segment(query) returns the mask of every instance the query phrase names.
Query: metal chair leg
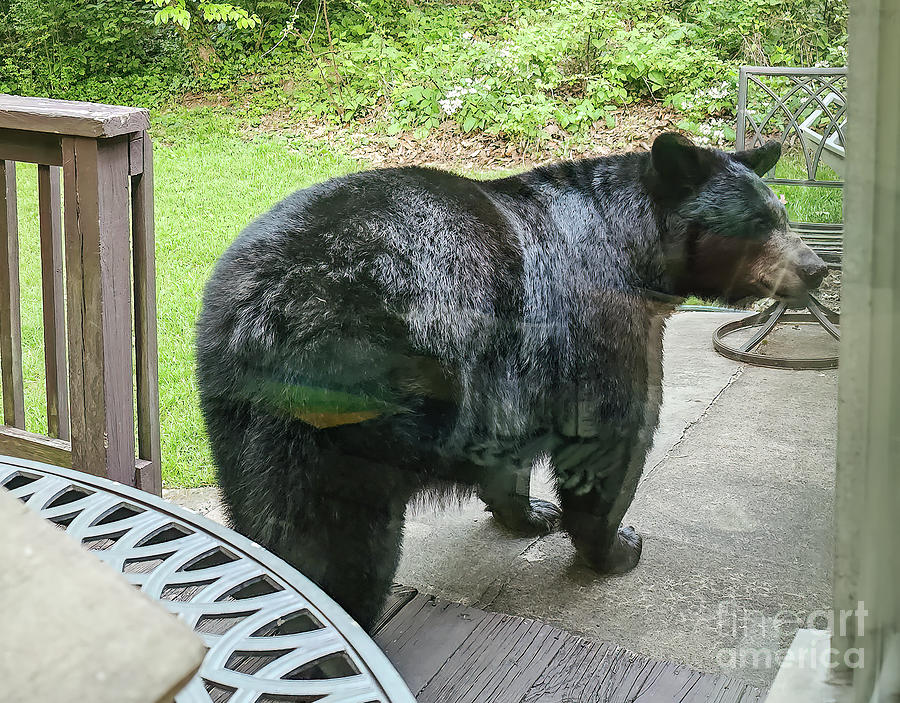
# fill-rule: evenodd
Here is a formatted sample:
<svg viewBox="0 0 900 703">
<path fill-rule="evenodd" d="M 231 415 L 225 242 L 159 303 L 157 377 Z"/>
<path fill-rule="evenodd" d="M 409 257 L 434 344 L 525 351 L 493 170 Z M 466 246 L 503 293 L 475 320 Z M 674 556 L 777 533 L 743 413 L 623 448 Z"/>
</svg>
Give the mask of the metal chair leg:
<svg viewBox="0 0 900 703">
<path fill-rule="evenodd" d="M 805 311 L 796 313 L 787 311 L 787 303 L 780 301 L 758 314 L 749 316 L 720 326 L 713 334 L 713 344 L 716 351 L 727 358 L 759 366 L 799 370 L 806 369 L 829 369 L 838 367 L 838 357 L 804 358 L 791 358 L 762 355 L 753 350 L 767 337 L 778 322 L 818 323 L 836 340 L 841 339 L 838 327 L 840 320 L 839 314 L 829 309 L 808 293 L 805 299 Z M 755 327 L 761 327 L 750 339 L 738 348 L 728 344 L 725 337 L 739 330 Z"/>
<path fill-rule="evenodd" d="M 760 321 L 766 319 L 759 331 L 750 338 L 745 344 L 741 346 L 740 351 L 745 352 L 752 352 L 768 334 L 786 311 L 786 304 L 783 300 L 775 303 L 758 315 Z"/>
</svg>

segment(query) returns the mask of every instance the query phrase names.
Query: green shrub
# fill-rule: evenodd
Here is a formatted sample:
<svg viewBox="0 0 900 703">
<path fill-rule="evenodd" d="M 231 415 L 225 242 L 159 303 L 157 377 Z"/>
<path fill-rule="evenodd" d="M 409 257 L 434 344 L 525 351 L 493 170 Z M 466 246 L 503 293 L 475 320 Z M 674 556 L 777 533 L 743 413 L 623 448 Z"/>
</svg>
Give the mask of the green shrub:
<svg viewBox="0 0 900 703">
<path fill-rule="evenodd" d="M 165 84 L 178 85 L 177 75 L 181 67 L 178 57 L 178 42 L 166 31 L 154 25 L 152 7 L 132 0 L 53 0 L 0 0 L 0 39 L 4 48 L 0 62 L 0 91 L 47 96 L 101 99 L 107 96 L 123 96 L 139 103 L 142 96 L 158 94 Z M 117 81 L 109 85 L 109 79 L 130 79 Z"/>
<path fill-rule="evenodd" d="M 0 91 L 152 104 L 183 91 L 218 91 L 249 107 L 250 118 L 284 107 L 301 116 L 341 122 L 371 117 L 389 134 L 411 129 L 423 133 L 449 121 L 464 131 L 479 130 L 532 139 L 550 125 L 574 135 L 585 134 L 594 123 L 610 123 L 616 107 L 650 97 L 684 112 L 683 126 L 713 144 L 733 137 L 726 118 L 735 104 L 736 68 L 743 63 L 798 64 L 843 63 L 846 57 L 846 3 L 841 0 L 544 0 L 235 0 L 227 6 L 193 0 L 0 0 L 0 17 L 8 49 L 0 60 Z"/>
<path fill-rule="evenodd" d="M 708 119 L 732 111 L 736 97 L 736 69 L 740 63 L 842 61 L 840 49 L 846 18 L 829 5 L 831 15 L 821 16 L 821 1 L 755 0 L 740 4 L 716 0 L 681 2 L 653 0 L 545 0 L 520 3 L 490 0 L 475 4 L 426 3 L 416 4 L 386 0 L 354 0 L 329 6 L 330 36 L 319 13 L 295 17 L 292 30 L 276 37 L 277 46 L 264 70 L 277 77 L 256 96 L 261 108 L 287 104 L 304 114 L 347 121 L 374 112 L 384 115 L 388 133 L 411 129 L 426 131 L 449 119 L 466 131 L 477 129 L 533 138 L 549 123 L 578 135 L 598 121 L 609 121 L 616 106 L 649 97 L 664 101 L 685 113 L 685 126 L 697 132 Z M 732 128 L 712 126 L 709 134 L 722 132 L 725 140 L 733 138 Z M 287 81 L 294 87 L 289 97 L 279 87 Z M 785 52 L 783 45 L 793 46 L 794 53 Z"/>
</svg>

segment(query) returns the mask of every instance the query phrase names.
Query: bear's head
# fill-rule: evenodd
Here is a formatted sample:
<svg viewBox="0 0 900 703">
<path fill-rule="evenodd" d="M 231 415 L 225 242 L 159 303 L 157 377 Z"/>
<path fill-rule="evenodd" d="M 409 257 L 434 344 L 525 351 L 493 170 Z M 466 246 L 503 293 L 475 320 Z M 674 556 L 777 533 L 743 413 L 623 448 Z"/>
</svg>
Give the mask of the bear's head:
<svg viewBox="0 0 900 703">
<path fill-rule="evenodd" d="M 790 228 L 784 205 L 760 177 L 772 168 L 781 156 L 781 145 L 773 140 L 756 149 L 729 154 L 716 150 L 700 148 L 681 135 L 666 132 L 658 137 L 652 146 L 647 182 L 658 208 L 666 268 L 673 294 L 721 298 L 732 301 L 748 297 L 801 298 L 807 291 L 818 287 L 827 273 L 827 265 Z"/>
</svg>

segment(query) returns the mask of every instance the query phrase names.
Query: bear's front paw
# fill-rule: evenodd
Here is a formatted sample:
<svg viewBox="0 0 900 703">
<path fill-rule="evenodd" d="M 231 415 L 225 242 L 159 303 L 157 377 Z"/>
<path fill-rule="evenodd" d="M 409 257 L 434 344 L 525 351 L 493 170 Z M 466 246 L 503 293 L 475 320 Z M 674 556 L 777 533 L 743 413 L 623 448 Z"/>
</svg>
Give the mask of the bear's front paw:
<svg viewBox="0 0 900 703">
<path fill-rule="evenodd" d="M 529 502 L 529 509 L 524 511 L 503 511 L 495 509 L 492 512 L 496 520 L 507 529 L 523 535 L 545 535 L 550 533 L 558 526 L 562 511 L 553 503 L 539 499 L 531 498 Z"/>
<path fill-rule="evenodd" d="M 585 550 L 579 550 L 598 572 L 606 574 L 623 574 L 633 569 L 638 564 L 642 550 L 642 539 L 632 526 L 624 527 L 619 528 L 610 548 L 603 554 L 596 554 L 585 553 Z"/>
</svg>

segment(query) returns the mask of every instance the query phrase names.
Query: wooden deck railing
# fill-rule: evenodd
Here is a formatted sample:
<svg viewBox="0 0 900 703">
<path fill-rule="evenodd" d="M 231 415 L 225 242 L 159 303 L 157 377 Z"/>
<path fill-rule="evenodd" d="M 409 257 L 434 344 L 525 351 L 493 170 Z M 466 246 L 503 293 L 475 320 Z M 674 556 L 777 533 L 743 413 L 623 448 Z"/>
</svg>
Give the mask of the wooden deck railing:
<svg viewBox="0 0 900 703">
<path fill-rule="evenodd" d="M 152 160 L 148 113 L 143 109 L 0 95 L 0 367 L 2 371 L 3 423 L 0 427 L 0 453 L 43 461 L 100 475 L 159 494 L 161 490 L 157 358 Z M 48 437 L 26 431 L 21 337 L 19 257 L 15 161 L 37 164 Z M 60 185 L 65 217 L 60 217 Z"/>
</svg>

